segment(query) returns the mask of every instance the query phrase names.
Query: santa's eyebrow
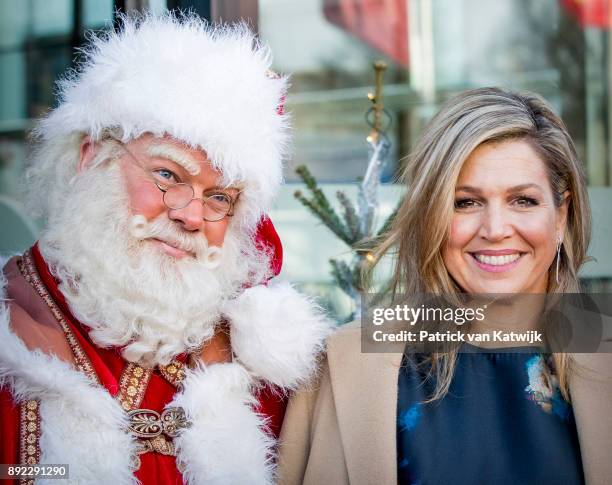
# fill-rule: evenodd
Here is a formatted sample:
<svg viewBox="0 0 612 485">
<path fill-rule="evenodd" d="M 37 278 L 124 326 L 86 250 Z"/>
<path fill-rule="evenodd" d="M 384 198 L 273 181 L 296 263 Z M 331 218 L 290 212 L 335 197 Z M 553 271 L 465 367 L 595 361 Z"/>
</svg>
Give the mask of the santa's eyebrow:
<svg viewBox="0 0 612 485">
<path fill-rule="evenodd" d="M 147 149 L 147 154 L 152 157 L 165 158 L 183 167 L 191 175 L 198 175 L 200 172 L 200 164 L 180 149 L 170 144 L 165 143 L 151 144 Z"/>
<path fill-rule="evenodd" d="M 244 191 L 244 189 L 240 187 L 234 186 L 214 186 L 205 190 L 205 192 L 217 191 L 221 192 L 228 191 L 235 191 L 238 193 L 240 193 Z"/>
</svg>

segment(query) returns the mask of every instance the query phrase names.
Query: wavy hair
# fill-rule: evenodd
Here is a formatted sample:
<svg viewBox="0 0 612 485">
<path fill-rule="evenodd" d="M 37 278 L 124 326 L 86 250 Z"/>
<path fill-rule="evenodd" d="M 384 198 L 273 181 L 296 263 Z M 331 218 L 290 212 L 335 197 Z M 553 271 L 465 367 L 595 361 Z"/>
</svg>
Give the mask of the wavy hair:
<svg viewBox="0 0 612 485">
<path fill-rule="evenodd" d="M 587 259 L 586 253 L 590 238 L 591 220 L 584 168 L 577 155 L 574 144 L 564 124 L 544 99 L 533 93 L 512 91 L 498 88 L 481 88 L 463 92 L 447 101 L 426 126 L 412 153 L 408 156 L 406 166 L 401 178 L 407 189 L 393 224 L 375 251 L 375 266 L 385 254 L 393 254 L 395 263 L 391 283 L 391 293 L 457 295 L 463 291 L 451 277 L 443 262 L 442 250 L 448 239 L 453 215 L 455 186 L 464 162 L 475 149 L 485 143 L 513 140 L 523 140 L 529 143 L 544 161 L 556 206 L 563 204 L 563 192 L 570 191 L 566 228 L 563 237 L 559 268 L 559 284 L 554 277 L 549 278 L 548 293 L 579 292 L 578 271 Z M 457 350 L 429 355 L 430 376 L 435 378 L 436 385 L 431 400 L 442 398 L 448 391 L 453 375 L 457 357 Z M 568 354 L 554 354 L 554 363 L 563 396 L 569 400 L 568 377 L 573 364 Z"/>
</svg>

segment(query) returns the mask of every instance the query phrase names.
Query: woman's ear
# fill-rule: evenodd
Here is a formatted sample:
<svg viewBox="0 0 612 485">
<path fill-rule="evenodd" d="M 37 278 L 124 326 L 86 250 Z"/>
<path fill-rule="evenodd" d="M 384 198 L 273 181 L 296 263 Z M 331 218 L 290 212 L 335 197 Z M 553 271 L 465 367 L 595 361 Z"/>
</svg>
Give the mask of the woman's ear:
<svg viewBox="0 0 612 485">
<path fill-rule="evenodd" d="M 80 147 L 80 152 L 79 161 L 77 167 L 77 173 L 80 173 L 89 168 L 93 159 L 94 159 L 97 153 L 99 145 L 98 143 L 92 140 L 90 136 L 85 136 L 82 141 Z"/>
<path fill-rule="evenodd" d="M 571 197 L 570 196 L 570 191 L 566 190 L 562 195 L 563 199 L 561 204 L 557 210 L 557 221 L 556 228 L 557 232 L 563 239 L 563 235 L 565 232 L 567 217 L 568 209 Z"/>
</svg>

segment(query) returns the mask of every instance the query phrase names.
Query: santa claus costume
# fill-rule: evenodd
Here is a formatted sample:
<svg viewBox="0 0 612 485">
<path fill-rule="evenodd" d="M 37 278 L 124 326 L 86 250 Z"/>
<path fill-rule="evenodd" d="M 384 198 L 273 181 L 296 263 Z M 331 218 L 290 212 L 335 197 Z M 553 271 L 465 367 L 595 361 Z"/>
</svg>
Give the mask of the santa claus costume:
<svg viewBox="0 0 612 485">
<path fill-rule="evenodd" d="M 330 324 L 314 304 L 286 283 L 275 283 L 282 261 L 282 246 L 270 220 L 265 216 L 280 185 L 289 137 L 287 115 L 280 109 L 288 79 L 270 73 L 271 56 L 244 25 L 212 27 L 193 16 L 179 18 L 169 15 L 124 18 L 120 30 L 92 38 L 82 63 L 60 83 L 60 104 L 37 125 L 38 144 L 29 174 L 32 206 L 46 216 L 47 224 L 35 246 L 3 265 L 0 316 L 0 461 L 5 464 L 69 464 L 69 483 L 220 484 L 269 484 L 274 482 L 276 440 L 284 410 L 285 394 L 312 379 Z M 207 247 L 202 262 L 176 261 L 146 245 L 146 218 L 130 213 L 116 150 L 145 135 L 203 152 L 226 186 L 239 186 L 240 195 L 222 247 Z M 208 364 L 198 359 L 201 348 L 222 326 L 231 344 L 232 361 Z M 107 148 L 86 171 L 78 168 L 85 137 Z M 63 348 L 69 349 L 69 359 L 59 357 Z"/>
</svg>

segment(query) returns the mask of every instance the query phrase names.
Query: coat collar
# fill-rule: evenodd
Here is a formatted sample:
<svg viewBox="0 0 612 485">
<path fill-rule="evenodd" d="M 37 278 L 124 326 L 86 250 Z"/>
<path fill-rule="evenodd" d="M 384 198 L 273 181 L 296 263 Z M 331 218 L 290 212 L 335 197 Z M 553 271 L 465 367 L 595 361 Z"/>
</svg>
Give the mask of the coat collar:
<svg viewBox="0 0 612 485">
<path fill-rule="evenodd" d="M 402 353 L 362 353 L 360 326 L 352 324 L 328 339 L 328 362 L 338 422 L 351 485 L 364 485 L 375 483 L 382 485 L 395 485 L 397 481 L 397 458 L 396 435 L 398 377 L 402 359 Z M 569 385 L 580 443 L 585 480 L 588 485 L 608 484 L 612 473 L 612 461 L 608 458 L 612 444 L 612 422 L 609 418 L 609 404 L 612 400 L 612 348 L 607 353 L 591 354 L 572 354 L 577 365 Z"/>
<path fill-rule="evenodd" d="M 612 477 L 612 461 L 609 456 L 612 449 L 612 419 L 610 419 L 610 404 L 612 400 L 612 345 L 607 344 L 596 354 L 573 354 L 574 364 L 574 371 L 570 380 L 570 392 L 580 445 L 584 475 L 586 483 L 599 485 L 609 484 Z"/>
<path fill-rule="evenodd" d="M 328 340 L 328 355 L 331 380 L 337 412 L 338 420 L 350 481 L 354 485 L 364 485 L 373 483 L 393 485 L 397 483 L 397 464 L 396 427 L 398 375 L 402 357 L 402 353 L 361 353 L 361 327 L 352 327 L 344 331 Z"/>
</svg>

